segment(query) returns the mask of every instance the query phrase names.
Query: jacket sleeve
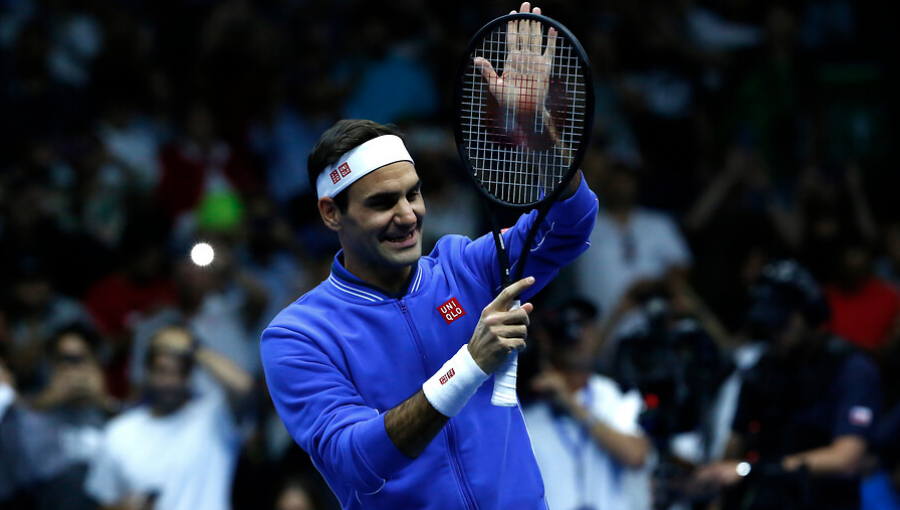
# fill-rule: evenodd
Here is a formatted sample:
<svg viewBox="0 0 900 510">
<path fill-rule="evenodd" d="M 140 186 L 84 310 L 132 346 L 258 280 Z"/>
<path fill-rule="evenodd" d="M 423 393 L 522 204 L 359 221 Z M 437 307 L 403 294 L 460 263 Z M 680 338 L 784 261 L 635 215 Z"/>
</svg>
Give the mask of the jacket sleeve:
<svg viewBox="0 0 900 510">
<path fill-rule="evenodd" d="M 262 335 L 261 349 L 267 384 L 276 409 L 293 438 L 312 458 L 317 467 L 324 470 L 330 481 L 338 480 L 362 494 L 371 494 L 379 491 L 391 475 L 410 464 L 413 460 L 400 453 L 387 434 L 384 422 L 384 412 L 366 406 L 347 373 L 332 360 L 341 358 L 339 351 L 331 352 L 298 332 L 283 327 L 269 326 Z"/>
<path fill-rule="evenodd" d="M 523 300 L 527 300 L 550 282 L 561 268 L 575 260 L 580 254 L 587 250 L 590 244 L 590 235 L 597 217 L 598 207 L 597 197 L 583 179 L 574 195 L 554 204 L 536 234 L 533 246 L 527 260 L 523 276 L 534 276 L 537 282 L 519 297 Z M 487 234 L 465 246 L 463 258 L 469 271 L 488 284 L 495 295 L 500 289 L 499 267 L 493 235 Z M 520 254 L 527 235 L 537 216 L 537 210 L 521 215 L 515 225 L 502 234 L 510 259 L 510 275 L 515 274 Z"/>
</svg>

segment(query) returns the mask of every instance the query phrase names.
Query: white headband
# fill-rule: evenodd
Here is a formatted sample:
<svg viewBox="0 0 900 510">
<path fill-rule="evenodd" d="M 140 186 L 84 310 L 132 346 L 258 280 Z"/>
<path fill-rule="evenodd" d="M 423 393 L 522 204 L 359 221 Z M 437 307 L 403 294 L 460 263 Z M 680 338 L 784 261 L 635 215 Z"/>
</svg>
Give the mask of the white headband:
<svg viewBox="0 0 900 510">
<path fill-rule="evenodd" d="M 356 181 L 371 172 L 387 165 L 402 161 L 414 162 L 401 139 L 394 135 L 384 135 L 368 141 L 347 152 L 335 163 L 326 167 L 317 178 L 317 190 L 319 198 L 327 196 L 332 198 Z"/>
</svg>

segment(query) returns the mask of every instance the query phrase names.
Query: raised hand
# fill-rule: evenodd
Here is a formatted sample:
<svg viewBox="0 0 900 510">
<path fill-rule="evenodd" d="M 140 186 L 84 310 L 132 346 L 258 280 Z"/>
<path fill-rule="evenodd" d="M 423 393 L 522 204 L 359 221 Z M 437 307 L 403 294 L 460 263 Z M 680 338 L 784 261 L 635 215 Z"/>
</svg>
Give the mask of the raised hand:
<svg viewBox="0 0 900 510">
<path fill-rule="evenodd" d="M 550 76 L 553 65 L 557 36 L 557 31 L 551 27 L 548 32 L 547 45 L 543 46 L 543 30 L 540 22 L 528 20 L 516 20 L 508 22 L 506 43 L 507 57 L 502 76 L 498 75 L 489 61 L 481 57 L 476 57 L 473 62 L 479 69 L 483 78 L 487 81 L 489 89 L 501 107 L 511 112 L 515 112 L 516 120 L 527 125 L 532 125 L 534 130 L 540 130 L 539 126 L 544 125 L 551 130 L 551 136 L 556 140 L 545 103 L 549 90 Z M 536 7 L 532 10 L 529 2 L 523 2 L 519 12 L 526 13 L 541 14 L 540 8 Z"/>
<path fill-rule="evenodd" d="M 525 348 L 525 340 L 529 323 L 529 315 L 534 307 L 529 303 L 525 303 L 520 308 L 509 310 L 513 300 L 522 292 L 534 283 L 533 276 L 515 282 L 501 292 L 482 312 L 481 317 L 468 344 L 468 348 L 474 360 L 485 373 L 490 374 L 497 370 L 508 358 L 514 349 L 519 350 Z"/>
</svg>

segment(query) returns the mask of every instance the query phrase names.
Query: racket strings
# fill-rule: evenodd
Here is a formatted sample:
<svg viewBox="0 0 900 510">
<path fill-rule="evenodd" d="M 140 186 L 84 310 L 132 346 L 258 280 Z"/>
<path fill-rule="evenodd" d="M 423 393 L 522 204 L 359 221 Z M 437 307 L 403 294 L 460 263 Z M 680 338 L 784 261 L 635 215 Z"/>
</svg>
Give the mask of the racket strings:
<svg viewBox="0 0 900 510">
<path fill-rule="evenodd" d="M 550 37 L 527 34 L 511 38 L 504 23 L 488 33 L 469 58 L 481 57 L 489 61 L 504 81 L 502 89 L 493 94 L 478 67 L 470 64 L 464 79 L 461 101 L 461 120 L 464 143 L 475 175 L 487 192 L 502 202 L 515 205 L 524 205 L 539 202 L 565 178 L 585 131 L 587 96 L 583 64 L 564 36 L 558 34 L 553 42 L 552 59 L 538 57 L 546 55 Z"/>
</svg>

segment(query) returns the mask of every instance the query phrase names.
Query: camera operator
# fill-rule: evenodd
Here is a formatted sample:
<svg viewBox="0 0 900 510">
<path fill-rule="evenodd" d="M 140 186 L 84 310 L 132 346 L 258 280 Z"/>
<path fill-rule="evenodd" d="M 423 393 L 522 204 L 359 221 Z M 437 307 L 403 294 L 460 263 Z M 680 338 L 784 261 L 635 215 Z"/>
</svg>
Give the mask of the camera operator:
<svg viewBox="0 0 900 510">
<path fill-rule="evenodd" d="M 722 509 L 791 509 L 842 510 L 859 508 L 860 466 L 867 448 L 881 399 L 877 368 L 870 359 L 841 340 L 820 331 L 820 326 L 830 317 L 827 301 L 809 272 L 792 261 L 779 261 L 766 266 L 751 293 L 748 326 L 752 338 L 768 342 L 768 350 L 748 374 L 742 388 L 724 460 L 701 468 L 694 480 L 707 489 L 723 489 Z"/>
<path fill-rule="evenodd" d="M 531 434 L 535 456 L 543 475 L 548 504 L 555 510 L 578 510 L 608 508 L 624 509 L 632 507 L 622 482 L 622 469 L 638 469 L 645 463 L 651 445 L 638 424 L 638 417 L 643 406 L 638 391 L 623 392 L 613 380 L 592 372 L 591 347 L 596 331 L 597 309 L 585 300 L 573 299 L 556 310 L 549 311 L 534 331 L 543 370 L 533 380 L 532 387 L 542 398 L 525 408 L 524 415 Z"/>
</svg>

